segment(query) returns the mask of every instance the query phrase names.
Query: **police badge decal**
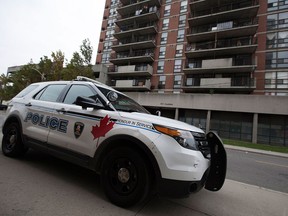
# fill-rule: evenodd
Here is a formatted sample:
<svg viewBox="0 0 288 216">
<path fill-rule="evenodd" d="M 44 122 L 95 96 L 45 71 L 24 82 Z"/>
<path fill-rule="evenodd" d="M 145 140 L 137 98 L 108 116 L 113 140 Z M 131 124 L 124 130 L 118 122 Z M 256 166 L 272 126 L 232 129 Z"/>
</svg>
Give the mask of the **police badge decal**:
<svg viewBox="0 0 288 216">
<path fill-rule="evenodd" d="M 76 122 L 74 126 L 74 134 L 76 139 L 78 139 L 81 135 L 83 131 L 84 127 L 84 124 L 81 122 Z"/>
</svg>

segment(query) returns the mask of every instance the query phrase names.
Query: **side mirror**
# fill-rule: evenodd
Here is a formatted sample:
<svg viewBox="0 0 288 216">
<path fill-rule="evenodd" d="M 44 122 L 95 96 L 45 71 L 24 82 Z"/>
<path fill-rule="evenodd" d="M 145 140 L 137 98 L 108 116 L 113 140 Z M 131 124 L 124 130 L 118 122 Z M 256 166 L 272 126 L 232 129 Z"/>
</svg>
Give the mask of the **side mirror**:
<svg viewBox="0 0 288 216">
<path fill-rule="evenodd" d="M 105 108 L 103 104 L 102 104 L 98 98 L 95 100 L 87 97 L 79 96 L 76 99 L 76 100 L 75 104 L 80 106 L 84 109 L 91 108 L 99 109 L 103 109 Z"/>
</svg>

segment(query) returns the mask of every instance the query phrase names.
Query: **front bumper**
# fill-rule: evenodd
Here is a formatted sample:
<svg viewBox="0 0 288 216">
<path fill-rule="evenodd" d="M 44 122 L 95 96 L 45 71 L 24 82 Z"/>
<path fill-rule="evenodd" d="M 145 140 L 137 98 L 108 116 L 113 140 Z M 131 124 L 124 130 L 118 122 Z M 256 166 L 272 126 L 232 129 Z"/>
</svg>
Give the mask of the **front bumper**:
<svg viewBox="0 0 288 216">
<path fill-rule="evenodd" d="M 191 193 L 195 193 L 202 189 L 204 186 L 206 181 L 209 174 L 209 169 L 207 169 L 202 178 L 200 181 L 185 181 L 166 179 L 160 179 L 158 187 L 158 194 L 161 196 L 173 198 L 183 198 L 188 197 Z"/>
</svg>

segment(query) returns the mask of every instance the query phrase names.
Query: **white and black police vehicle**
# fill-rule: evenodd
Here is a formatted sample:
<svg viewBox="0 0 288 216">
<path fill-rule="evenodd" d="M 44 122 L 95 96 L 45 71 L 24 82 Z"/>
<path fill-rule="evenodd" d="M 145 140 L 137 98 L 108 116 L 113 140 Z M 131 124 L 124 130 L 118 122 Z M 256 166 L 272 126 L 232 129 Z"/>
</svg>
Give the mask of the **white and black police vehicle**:
<svg viewBox="0 0 288 216">
<path fill-rule="evenodd" d="M 185 123 L 151 114 L 144 108 L 123 93 L 119 92 L 108 86 L 86 77 L 79 77 L 72 81 L 59 81 L 35 83 L 31 84 L 12 99 L 8 106 L 6 119 L 3 126 L 2 151 L 4 155 L 11 157 L 23 156 L 29 148 L 44 152 L 65 160 L 87 168 L 93 170 L 100 175 L 101 183 L 106 195 L 111 202 L 119 206 L 126 207 L 136 204 L 153 194 L 177 198 L 185 197 L 204 188 L 211 191 L 218 191 L 224 184 L 226 172 L 226 153 L 221 140 L 216 133 L 212 132 L 205 134 L 201 129 Z"/>
</svg>

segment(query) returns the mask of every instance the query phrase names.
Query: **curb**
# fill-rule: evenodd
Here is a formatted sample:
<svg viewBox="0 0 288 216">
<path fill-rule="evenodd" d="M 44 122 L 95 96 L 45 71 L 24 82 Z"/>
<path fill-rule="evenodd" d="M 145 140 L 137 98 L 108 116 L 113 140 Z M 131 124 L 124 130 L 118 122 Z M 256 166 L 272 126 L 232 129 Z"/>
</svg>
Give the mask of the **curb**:
<svg viewBox="0 0 288 216">
<path fill-rule="evenodd" d="M 235 146 L 224 144 L 224 146 L 226 149 L 230 149 L 235 150 L 248 152 L 260 154 L 274 156 L 286 158 L 288 158 L 288 154 L 284 153 L 281 153 L 269 151 L 254 149 L 250 148 L 242 147 Z"/>
</svg>

